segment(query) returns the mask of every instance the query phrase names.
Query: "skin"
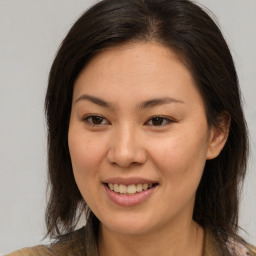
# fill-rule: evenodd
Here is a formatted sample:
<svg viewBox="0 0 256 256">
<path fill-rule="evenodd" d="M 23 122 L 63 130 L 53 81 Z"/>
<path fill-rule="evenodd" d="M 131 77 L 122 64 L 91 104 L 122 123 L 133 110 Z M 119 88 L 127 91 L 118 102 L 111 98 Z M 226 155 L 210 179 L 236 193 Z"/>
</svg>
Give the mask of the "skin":
<svg viewBox="0 0 256 256">
<path fill-rule="evenodd" d="M 69 147 L 75 179 L 83 197 L 91 209 L 101 222 L 98 240 L 98 247 L 101 256 L 126 255 L 203 255 L 203 230 L 192 218 L 196 191 L 202 175 L 206 160 L 216 157 L 224 146 L 227 136 L 227 132 L 213 127 L 209 127 L 207 123 L 204 103 L 190 72 L 173 51 L 155 42 L 128 44 L 104 50 L 91 60 L 89 64 L 83 69 L 75 82 L 68 137 Z M 111 201 L 107 195 L 103 184 L 105 180 L 114 177 L 128 178 L 135 177 L 149 179 L 158 183 L 151 196 L 141 203 L 131 207 L 125 207 L 117 205 Z M 142 106 L 142 102 L 167 97 L 172 99 L 160 104 L 150 104 Z M 107 102 L 109 106 L 103 106 L 85 95 L 96 97 L 102 101 Z M 91 115 L 102 116 L 100 119 L 90 118 Z M 155 116 L 165 117 L 156 122 Z"/>
</svg>

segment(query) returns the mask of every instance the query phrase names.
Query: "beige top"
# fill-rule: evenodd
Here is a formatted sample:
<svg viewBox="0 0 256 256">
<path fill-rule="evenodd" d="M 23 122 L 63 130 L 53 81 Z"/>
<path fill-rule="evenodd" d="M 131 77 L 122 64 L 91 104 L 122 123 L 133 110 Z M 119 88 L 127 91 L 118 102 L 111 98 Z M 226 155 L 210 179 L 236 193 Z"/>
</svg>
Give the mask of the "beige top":
<svg viewBox="0 0 256 256">
<path fill-rule="evenodd" d="M 60 240 L 55 243 L 51 244 L 50 246 L 40 245 L 34 247 L 21 249 L 5 256 L 69 256 L 99 256 L 97 246 L 93 225 L 91 222 L 88 222 L 86 226 L 78 230 L 66 235 L 62 236 Z M 204 256 L 223 256 L 223 252 L 220 251 L 219 246 L 213 234 L 209 229 L 205 229 Z M 239 256 L 246 256 L 250 255 L 252 256 L 256 256 L 256 252 L 255 248 L 249 246 L 243 245 L 240 243 L 235 243 L 234 240 L 230 239 L 229 244 L 229 248 L 236 248 L 237 254 Z"/>
</svg>

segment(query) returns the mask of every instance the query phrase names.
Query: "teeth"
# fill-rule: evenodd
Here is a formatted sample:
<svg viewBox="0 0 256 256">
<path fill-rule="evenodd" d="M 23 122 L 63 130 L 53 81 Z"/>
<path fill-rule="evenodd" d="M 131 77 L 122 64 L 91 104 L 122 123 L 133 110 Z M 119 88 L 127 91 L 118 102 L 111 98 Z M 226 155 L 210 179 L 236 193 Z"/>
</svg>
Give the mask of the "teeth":
<svg viewBox="0 0 256 256">
<path fill-rule="evenodd" d="M 136 185 L 129 185 L 127 188 L 127 193 L 131 194 L 136 193 Z M 120 186 L 122 186 L 121 184 Z"/>
<path fill-rule="evenodd" d="M 143 190 L 147 190 L 148 188 L 148 184 L 143 184 Z"/>
<path fill-rule="evenodd" d="M 142 184 L 137 184 L 136 189 L 137 192 L 141 192 L 143 189 L 143 188 Z"/>
<path fill-rule="evenodd" d="M 126 186 L 122 184 L 120 185 L 119 186 L 119 193 L 125 194 L 126 193 L 127 193 L 127 189 L 128 190 Z M 130 192 L 128 192 L 128 193 L 132 193 Z"/>
<path fill-rule="evenodd" d="M 117 193 L 123 194 L 130 195 L 140 192 L 144 191 L 153 187 L 153 184 L 133 184 L 126 186 L 128 185 L 120 184 L 114 184 L 108 183 L 108 187 L 111 188 L 109 189 Z"/>
<path fill-rule="evenodd" d="M 119 185 L 118 184 L 114 184 L 114 190 L 115 192 L 119 192 Z"/>
</svg>

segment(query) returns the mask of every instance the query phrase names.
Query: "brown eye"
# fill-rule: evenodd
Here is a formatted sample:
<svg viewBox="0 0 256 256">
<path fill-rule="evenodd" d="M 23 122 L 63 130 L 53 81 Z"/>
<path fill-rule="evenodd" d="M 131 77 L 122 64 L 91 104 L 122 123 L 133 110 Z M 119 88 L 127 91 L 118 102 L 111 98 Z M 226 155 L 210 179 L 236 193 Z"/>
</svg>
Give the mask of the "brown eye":
<svg viewBox="0 0 256 256">
<path fill-rule="evenodd" d="M 158 116 L 154 117 L 152 117 L 147 123 L 147 125 L 154 126 L 163 126 L 172 122 L 172 120 L 164 117 Z"/>
<path fill-rule="evenodd" d="M 103 118 L 99 116 L 94 116 L 90 118 L 92 119 L 91 120 L 93 124 L 98 125 L 102 124 L 103 120 Z"/>
<path fill-rule="evenodd" d="M 164 119 L 161 117 L 154 117 L 156 118 L 152 118 L 152 125 L 157 126 L 159 126 L 163 124 Z"/>
<path fill-rule="evenodd" d="M 83 119 L 90 125 L 95 126 L 99 126 L 108 124 L 107 120 L 104 118 L 100 116 L 95 115 L 93 116 L 88 116 L 85 118 Z"/>
</svg>

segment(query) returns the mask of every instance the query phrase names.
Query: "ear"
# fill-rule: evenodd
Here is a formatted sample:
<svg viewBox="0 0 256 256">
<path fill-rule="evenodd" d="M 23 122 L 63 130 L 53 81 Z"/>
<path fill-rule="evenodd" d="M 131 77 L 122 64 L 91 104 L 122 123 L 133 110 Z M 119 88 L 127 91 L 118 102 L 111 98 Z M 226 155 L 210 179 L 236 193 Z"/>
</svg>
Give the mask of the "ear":
<svg viewBox="0 0 256 256">
<path fill-rule="evenodd" d="M 225 111 L 224 111 L 218 116 L 217 121 L 217 125 L 211 127 L 210 130 L 209 142 L 208 147 L 207 156 L 207 160 L 216 158 L 220 153 L 224 146 L 227 140 L 229 133 L 231 119 L 229 113 Z"/>
</svg>

